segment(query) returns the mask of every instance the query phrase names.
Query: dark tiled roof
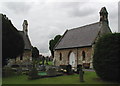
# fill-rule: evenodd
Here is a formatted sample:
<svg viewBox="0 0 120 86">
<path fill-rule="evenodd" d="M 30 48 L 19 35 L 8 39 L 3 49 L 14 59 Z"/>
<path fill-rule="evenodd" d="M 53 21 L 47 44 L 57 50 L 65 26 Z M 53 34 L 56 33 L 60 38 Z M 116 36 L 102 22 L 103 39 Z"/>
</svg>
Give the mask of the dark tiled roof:
<svg viewBox="0 0 120 86">
<path fill-rule="evenodd" d="M 27 34 L 26 36 L 23 31 L 19 31 L 19 32 L 23 38 L 25 45 L 24 49 L 29 50 L 32 48 L 31 43 Z"/>
<path fill-rule="evenodd" d="M 55 48 L 56 49 L 61 49 L 72 48 L 83 47 L 87 46 L 91 46 L 97 36 L 99 31 L 100 31 L 100 25 L 98 21 L 97 23 L 95 23 L 88 25 L 72 29 L 71 29 L 66 32 L 65 33 L 63 36 L 56 45 Z"/>
</svg>

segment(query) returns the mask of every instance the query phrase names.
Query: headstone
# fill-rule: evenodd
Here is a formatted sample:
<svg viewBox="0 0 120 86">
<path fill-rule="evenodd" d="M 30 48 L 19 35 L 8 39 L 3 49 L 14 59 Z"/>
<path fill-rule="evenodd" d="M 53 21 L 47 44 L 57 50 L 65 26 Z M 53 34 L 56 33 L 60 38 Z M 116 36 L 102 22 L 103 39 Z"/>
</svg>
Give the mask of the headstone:
<svg viewBox="0 0 120 86">
<path fill-rule="evenodd" d="M 82 70 L 82 65 L 80 64 L 78 65 L 77 66 L 77 74 L 79 74 L 79 71 Z"/>
<path fill-rule="evenodd" d="M 79 72 L 80 82 L 84 82 L 84 71 L 82 70 L 82 66 L 80 66 Z"/>
<path fill-rule="evenodd" d="M 56 76 L 57 74 L 57 72 L 55 68 L 51 68 L 47 70 L 47 75 L 50 76 Z"/>
<path fill-rule="evenodd" d="M 45 71 L 46 69 L 45 65 L 41 65 L 39 68 L 40 71 Z"/>
</svg>

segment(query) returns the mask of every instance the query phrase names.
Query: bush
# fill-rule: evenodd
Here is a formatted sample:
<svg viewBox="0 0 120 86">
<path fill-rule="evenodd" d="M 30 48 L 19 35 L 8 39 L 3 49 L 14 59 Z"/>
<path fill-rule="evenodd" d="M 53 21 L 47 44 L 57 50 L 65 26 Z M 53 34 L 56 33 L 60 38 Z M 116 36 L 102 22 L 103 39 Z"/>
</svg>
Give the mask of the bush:
<svg viewBox="0 0 120 86">
<path fill-rule="evenodd" d="M 29 71 L 28 75 L 28 79 L 32 80 L 40 78 L 39 77 L 38 72 L 36 68 L 34 67 Z"/>
<path fill-rule="evenodd" d="M 94 51 L 93 64 L 93 66 L 97 74 L 101 79 L 109 81 L 115 81 L 120 82 L 120 74 L 119 76 L 120 70 L 120 64 L 119 66 L 120 60 L 119 56 L 120 50 L 120 33 L 115 33 L 113 34 L 108 34 L 103 36 L 99 38 L 97 43 L 96 44 Z"/>
<path fill-rule="evenodd" d="M 57 74 L 57 72 L 55 68 L 49 68 L 47 71 L 47 75 L 50 76 L 56 76 Z"/>
<path fill-rule="evenodd" d="M 60 68 L 66 70 L 67 69 L 67 65 L 60 65 Z"/>
<path fill-rule="evenodd" d="M 5 77 L 9 77 L 15 75 L 15 71 L 10 67 L 4 67 L 2 71 L 2 76 Z"/>
<path fill-rule="evenodd" d="M 73 74 L 72 66 L 70 65 L 60 65 L 60 68 L 64 70 L 62 71 L 66 70 L 66 72 L 68 75 Z"/>
<path fill-rule="evenodd" d="M 7 66 L 7 59 L 13 59 L 22 54 L 24 50 L 24 41 L 22 37 L 19 33 L 19 32 L 14 26 L 11 21 L 12 20 L 10 20 L 6 17 L 7 16 L 2 14 L 2 29 L 1 27 L 2 31 L 2 66 L 3 68 L 6 64 Z"/>
<path fill-rule="evenodd" d="M 17 75 L 22 75 L 22 68 L 20 67 L 18 68 L 17 69 L 17 73 L 16 71 Z"/>
<path fill-rule="evenodd" d="M 71 65 L 67 65 L 66 71 L 67 69 L 67 74 L 69 75 L 73 74 L 72 66 Z"/>
</svg>

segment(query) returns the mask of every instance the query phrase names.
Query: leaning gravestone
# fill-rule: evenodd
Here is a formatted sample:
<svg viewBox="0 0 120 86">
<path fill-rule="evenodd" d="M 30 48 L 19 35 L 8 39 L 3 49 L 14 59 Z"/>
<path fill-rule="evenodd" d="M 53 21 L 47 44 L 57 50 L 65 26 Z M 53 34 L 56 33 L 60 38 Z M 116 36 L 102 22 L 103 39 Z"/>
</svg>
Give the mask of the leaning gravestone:
<svg viewBox="0 0 120 86">
<path fill-rule="evenodd" d="M 82 65 L 79 65 L 79 72 L 80 82 L 84 82 L 84 71 L 82 69 Z"/>
</svg>

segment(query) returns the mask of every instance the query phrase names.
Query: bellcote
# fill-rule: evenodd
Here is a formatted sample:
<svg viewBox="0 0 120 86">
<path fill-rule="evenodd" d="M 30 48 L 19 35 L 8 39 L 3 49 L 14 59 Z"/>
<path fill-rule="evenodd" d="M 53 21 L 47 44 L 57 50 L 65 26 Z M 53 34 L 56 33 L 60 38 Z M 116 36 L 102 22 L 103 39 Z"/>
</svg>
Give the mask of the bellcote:
<svg viewBox="0 0 120 86">
<path fill-rule="evenodd" d="M 105 7 L 101 8 L 101 9 L 99 13 L 100 15 L 100 22 L 104 22 L 105 24 L 105 21 L 108 25 L 108 13 Z"/>
<path fill-rule="evenodd" d="M 28 24 L 27 20 L 24 20 L 23 25 L 23 31 L 25 34 L 26 36 L 28 32 Z"/>
</svg>

